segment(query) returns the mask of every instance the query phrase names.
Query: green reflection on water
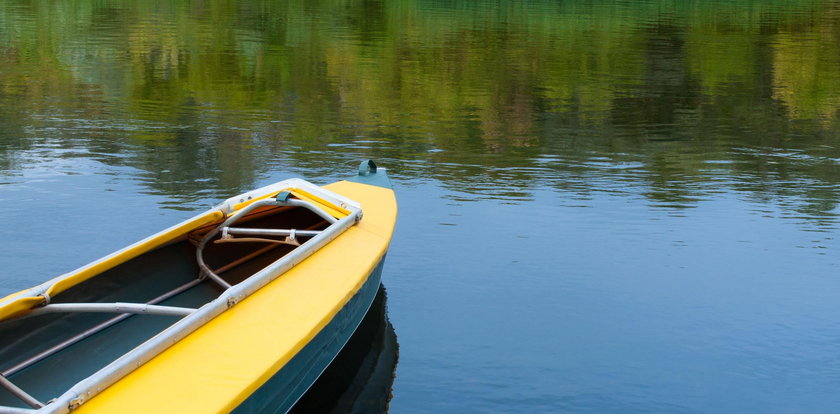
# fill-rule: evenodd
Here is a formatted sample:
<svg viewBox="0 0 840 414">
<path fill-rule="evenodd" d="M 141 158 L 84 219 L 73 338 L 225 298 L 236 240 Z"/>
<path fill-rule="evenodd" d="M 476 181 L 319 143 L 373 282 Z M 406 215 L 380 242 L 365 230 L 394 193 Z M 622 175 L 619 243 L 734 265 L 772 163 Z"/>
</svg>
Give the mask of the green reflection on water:
<svg viewBox="0 0 840 414">
<path fill-rule="evenodd" d="M 600 190 L 648 197 L 655 206 L 688 208 L 724 187 L 820 220 L 833 217 L 838 194 L 837 108 L 840 104 L 840 8 L 828 1 L 483 2 L 471 1 L 259 1 L 237 2 L 169 1 L 11 1 L 0 7 L 0 171 L 8 175 L 27 168 L 18 155 L 29 150 L 55 157 L 55 149 L 85 149 L 68 153 L 137 168 L 150 190 L 178 199 L 200 199 L 208 188 L 226 193 L 247 188 L 278 163 L 302 166 L 315 174 L 328 175 L 362 156 L 384 159 L 398 179 L 409 181 L 424 174 L 469 197 L 499 197 L 515 202 L 528 199 L 534 189 L 551 188 L 583 197 Z"/>
</svg>

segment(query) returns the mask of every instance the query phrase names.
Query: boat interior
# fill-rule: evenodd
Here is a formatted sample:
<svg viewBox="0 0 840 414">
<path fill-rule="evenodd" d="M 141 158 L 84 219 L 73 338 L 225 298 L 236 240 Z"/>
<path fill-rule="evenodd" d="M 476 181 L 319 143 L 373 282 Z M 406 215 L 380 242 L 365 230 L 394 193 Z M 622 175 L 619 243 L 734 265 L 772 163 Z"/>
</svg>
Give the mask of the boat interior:
<svg viewBox="0 0 840 414">
<path fill-rule="evenodd" d="M 62 394 L 74 385 L 169 327 L 190 312 L 215 299 L 228 287 L 238 284 L 291 252 L 331 225 L 331 221 L 308 208 L 287 205 L 256 208 L 232 222 L 220 221 L 197 228 L 178 239 L 119 264 L 52 297 L 46 307 L 56 311 L 39 313 L 37 309 L 25 315 L 0 322 L 0 407 L 37 408 Z"/>
</svg>

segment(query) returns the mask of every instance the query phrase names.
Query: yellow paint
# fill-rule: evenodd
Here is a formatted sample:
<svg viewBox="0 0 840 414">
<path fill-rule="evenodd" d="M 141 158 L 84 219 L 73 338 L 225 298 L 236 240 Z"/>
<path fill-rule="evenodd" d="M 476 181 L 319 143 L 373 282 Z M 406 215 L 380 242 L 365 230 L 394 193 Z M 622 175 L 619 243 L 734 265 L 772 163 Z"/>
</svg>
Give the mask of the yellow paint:
<svg viewBox="0 0 840 414">
<path fill-rule="evenodd" d="M 396 220 L 397 208 L 393 192 L 384 188 L 343 181 L 324 187 L 361 203 L 364 207 L 364 218 L 320 250 L 271 283 L 198 329 L 80 407 L 79 413 L 145 413 L 149 411 L 177 413 L 219 413 L 231 411 L 280 369 L 330 321 L 359 289 L 387 250 Z"/>
<path fill-rule="evenodd" d="M 0 309 L 0 320 L 24 314 L 32 308 L 38 306 L 43 303 L 45 299 L 41 296 L 35 297 L 27 296 L 16 299 L 13 301 L 8 303 Z"/>
<path fill-rule="evenodd" d="M 326 211 L 335 218 L 340 219 L 350 214 L 350 211 L 340 206 L 338 206 L 298 188 L 294 188 L 289 190 L 294 196 L 303 200 L 311 202 L 321 206 Z"/>
</svg>

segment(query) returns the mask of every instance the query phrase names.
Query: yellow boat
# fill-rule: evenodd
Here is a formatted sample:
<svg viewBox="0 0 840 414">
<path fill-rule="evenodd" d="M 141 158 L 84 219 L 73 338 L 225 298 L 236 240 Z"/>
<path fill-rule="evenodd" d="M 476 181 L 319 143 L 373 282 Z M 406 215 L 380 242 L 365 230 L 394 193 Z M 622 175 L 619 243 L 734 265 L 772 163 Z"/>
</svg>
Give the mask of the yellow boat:
<svg viewBox="0 0 840 414">
<path fill-rule="evenodd" d="M 213 209 L 55 279 L 0 299 L 0 413 L 142 413 L 287 412 L 326 368 L 354 332 L 371 305 L 379 287 L 382 268 L 396 220 L 396 200 L 387 175 L 371 161 L 363 161 L 355 177 L 320 187 L 300 179 L 285 180 L 229 199 Z"/>
</svg>

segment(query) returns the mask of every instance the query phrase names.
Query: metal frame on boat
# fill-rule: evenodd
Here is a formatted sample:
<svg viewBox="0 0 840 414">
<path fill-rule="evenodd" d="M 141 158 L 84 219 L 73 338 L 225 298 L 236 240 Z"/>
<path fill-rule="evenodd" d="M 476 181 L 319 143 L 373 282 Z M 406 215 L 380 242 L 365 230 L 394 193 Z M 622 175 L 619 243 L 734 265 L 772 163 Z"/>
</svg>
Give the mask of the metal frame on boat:
<svg viewBox="0 0 840 414">
<path fill-rule="evenodd" d="M 290 179 L 230 198 L 213 209 L 181 224 L 170 228 L 74 271 L 31 289 L 10 296 L 0 301 L 0 321 L 28 318 L 53 312 L 109 312 L 120 314 L 91 327 L 0 372 L 0 385 L 33 409 L 0 406 L 0 413 L 31 413 L 37 409 L 41 412 L 66 413 L 79 407 L 113 384 L 224 312 L 230 309 L 300 263 L 361 220 L 363 210 L 357 201 L 299 179 Z M 215 225 L 196 244 L 196 258 L 200 271 L 193 280 L 143 303 L 51 303 L 52 297 L 106 270 L 211 224 Z M 138 313 L 183 317 L 175 323 L 78 383 L 56 398 L 46 402 L 40 401 L 10 381 L 9 377 Z M 277 260 L 238 283 L 232 284 L 218 275 L 239 263 L 234 262 L 212 270 L 204 260 L 204 248 L 215 238 L 215 244 L 242 241 L 260 241 L 275 244 L 289 244 L 296 247 Z M 322 230 L 300 229 L 270 229 L 233 227 L 242 218 L 262 208 L 275 208 L 292 207 L 307 209 L 330 224 Z M 210 280 L 224 290 L 220 296 L 197 308 L 158 305 L 206 280 Z M 376 174 L 375 164 L 362 164 L 359 175 Z M 251 254 L 257 255 L 271 246 Z M 300 237 L 309 239 L 301 243 Z M 239 262 L 248 260 L 246 255 Z"/>
</svg>

